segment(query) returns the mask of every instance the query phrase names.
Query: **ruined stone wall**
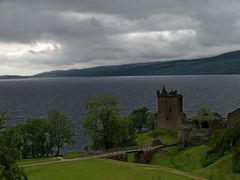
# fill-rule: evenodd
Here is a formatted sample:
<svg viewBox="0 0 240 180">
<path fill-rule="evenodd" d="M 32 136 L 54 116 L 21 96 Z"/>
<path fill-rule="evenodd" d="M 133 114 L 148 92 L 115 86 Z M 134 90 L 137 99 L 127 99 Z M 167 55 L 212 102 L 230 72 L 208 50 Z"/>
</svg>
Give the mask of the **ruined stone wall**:
<svg viewBox="0 0 240 180">
<path fill-rule="evenodd" d="M 219 131 L 225 130 L 226 126 L 225 120 L 221 119 L 217 120 L 209 120 L 198 122 L 189 122 L 181 126 L 178 131 L 178 142 L 179 144 L 178 149 L 183 149 L 188 146 L 200 145 L 202 142 L 206 140 L 214 134 Z M 203 122 L 204 126 L 202 124 Z"/>
<path fill-rule="evenodd" d="M 239 108 L 234 111 L 228 114 L 227 121 L 227 127 L 229 128 L 233 128 L 236 124 L 240 123 L 240 108 Z"/>
<path fill-rule="evenodd" d="M 193 127 L 190 123 L 189 125 L 182 125 L 178 130 L 178 150 L 181 150 L 188 146 L 190 141 L 190 135 L 192 131 Z"/>
</svg>

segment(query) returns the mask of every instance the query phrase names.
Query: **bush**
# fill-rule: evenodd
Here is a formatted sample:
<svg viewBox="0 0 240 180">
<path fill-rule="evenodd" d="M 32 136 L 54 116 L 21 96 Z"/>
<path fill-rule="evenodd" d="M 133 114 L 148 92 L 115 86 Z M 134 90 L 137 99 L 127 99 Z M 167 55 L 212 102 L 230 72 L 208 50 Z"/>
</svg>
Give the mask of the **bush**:
<svg viewBox="0 0 240 180">
<path fill-rule="evenodd" d="M 203 166 L 206 166 L 211 164 L 215 162 L 222 157 L 232 152 L 238 145 L 240 137 L 240 124 L 238 124 L 238 125 L 231 129 L 228 129 L 221 138 L 221 136 L 220 135 L 220 139 L 213 148 L 209 150 L 206 157 L 203 162 Z M 218 139 L 217 137 L 216 140 Z"/>
<path fill-rule="evenodd" d="M 210 157 L 209 155 L 203 159 L 202 165 L 205 167 L 206 167 L 215 162 L 222 157 L 220 156 L 222 155 L 216 154 L 212 154 Z"/>
<path fill-rule="evenodd" d="M 240 151 L 239 151 L 235 153 L 232 160 L 232 168 L 233 172 L 238 173 L 240 173 Z"/>
</svg>

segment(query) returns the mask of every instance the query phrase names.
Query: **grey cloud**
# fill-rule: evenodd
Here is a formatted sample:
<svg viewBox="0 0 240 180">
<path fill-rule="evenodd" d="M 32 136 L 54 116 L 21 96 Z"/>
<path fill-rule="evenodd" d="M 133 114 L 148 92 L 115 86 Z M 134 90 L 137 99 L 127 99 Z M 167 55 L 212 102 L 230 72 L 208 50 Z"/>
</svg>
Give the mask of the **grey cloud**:
<svg viewBox="0 0 240 180">
<path fill-rule="evenodd" d="M 66 69 L 70 67 L 80 68 L 97 65 L 105 65 L 153 61 L 158 60 L 177 59 L 213 55 L 227 51 L 235 50 L 240 48 L 240 2 L 237 0 L 207 0 L 203 1 L 189 0 L 123 0 L 119 1 L 107 0 L 43 0 L 39 1 L 25 0 L 0 0 L 0 53 L 3 70 L 0 65 L 0 74 L 7 73 L 7 66 L 11 69 L 7 74 L 29 74 L 47 70 L 60 69 Z M 39 42 L 45 42 L 49 43 L 53 42 L 52 46 L 61 45 L 61 48 L 54 47 L 53 50 L 41 50 L 28 49 L 24 55 L 17 57 L 8 57 L 3 55 L 5 51 L 1 53 L 1 43 L 10 48 L 12 43 L 24 45 L 32 45 Z M 177 34 L 181 31 L 195 32 L 193 34 Z M 32 68 L 25 70 L 22 68 L 27 65 Z"/>
</svg>

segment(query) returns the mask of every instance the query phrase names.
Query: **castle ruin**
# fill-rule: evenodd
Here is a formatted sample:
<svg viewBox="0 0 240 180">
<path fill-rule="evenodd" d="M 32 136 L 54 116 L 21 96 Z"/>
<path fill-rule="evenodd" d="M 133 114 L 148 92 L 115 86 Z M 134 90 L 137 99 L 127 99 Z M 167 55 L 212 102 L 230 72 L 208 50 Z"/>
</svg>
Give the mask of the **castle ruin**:
<svg viewBox="0 0 240 180">
<path fill-rule="evenodd" d="M 221 118 L 213 120 L 203 119 L 200 121 L 188 121 L 184 112 L 183 111 L 183 96 L 177 93 L 177 90 L 169 92 L 166 91 L 165 87 L 163 87 L 162 91 L 157 90 L 157 110 L 155 120 L 155 128 L 163 128 L 168 130 L 178 135 L 178 142 L 179 146 L 178 149 L 182 149 L 190 145 L 200 145 L 203 141 L 208 139 L 212 135 L 218 131 L 226 129 L 226 124 L 225 120 Z M 240 109 L 239 110 L 229 115 L 229 117 L 232 117 L 233 125 L 237 121 L 240 121 L 240 118 L 236 120 L 235 116 L 236 117 L 240 117 Z M 236 113 L 239 115 L 237 116 Z"/>
<path fill-rule="evenodd" d="M 155 128 L 164 128 L 176 134 L 177 133 L 179 128 L 183 123 L 184 119 L 186 119 L 186 115 L 183 111 L 183 96 L 177 93 L 177 89 L 176 91 L 167 92 L 164 86 L 161 92 L 158 89 L 157 94 L 157 111 L 155 121 Z"/>
</svg>

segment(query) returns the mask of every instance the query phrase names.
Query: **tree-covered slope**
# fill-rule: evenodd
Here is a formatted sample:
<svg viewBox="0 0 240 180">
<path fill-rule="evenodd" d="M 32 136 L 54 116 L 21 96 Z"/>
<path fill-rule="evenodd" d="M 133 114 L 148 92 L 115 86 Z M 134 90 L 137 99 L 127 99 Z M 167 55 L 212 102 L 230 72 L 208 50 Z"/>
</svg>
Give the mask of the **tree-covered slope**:
<svg viewBox="0 0 240 180">
<path fill-rule="evenodd" d="M 189 60 L 181 60 L 158 62 L 144 63 L 130 64 L 111 66 L 103 66 L 91 68 L 83 69 L 75 69 L 63 71 L 54 71 L 41 73 L 34 76 L 35 77 L 73 77 L 96 76 L 124 76 L 147 75 L 197 75 L 220 74 L 240 74 L 240 51 L 236 51 L 234 52 L 226 53 L 218 56 L 206 58 L 197 59 Z"/>
</svg>

